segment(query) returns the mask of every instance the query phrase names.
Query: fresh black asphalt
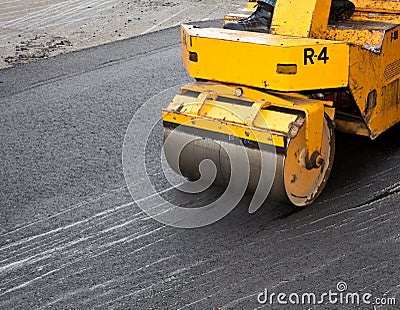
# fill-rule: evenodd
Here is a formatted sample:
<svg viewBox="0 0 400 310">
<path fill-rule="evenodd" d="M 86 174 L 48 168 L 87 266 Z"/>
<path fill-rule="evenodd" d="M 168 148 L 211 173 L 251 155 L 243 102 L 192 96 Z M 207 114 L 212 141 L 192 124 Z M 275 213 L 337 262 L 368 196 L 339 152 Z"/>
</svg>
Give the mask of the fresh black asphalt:
<svg viewBox="0 0 400 310">
<path fill-rule="evenodd" d="M 251 309 L 259 307 L 278 309 L 352 309 L 351 305 L 262 305 L 257 302 L 257 295 L 265 290 L 276 293 L 324 293 L 335 289 L 338 282 L 345 281 L 349 292 L 371 293 L 375 297 L 397 297 L 397 306 L 387 306 L 380 309 L 397 309 L 400 299 L 400 140 L 400 127 L 396 126 L 375 140 L 343 134 L 337 134 L 335 163 L 331 177 L 321 197 L 311 207 L 300 209 L 269 202 L 253 215 L 247 214 L 248 197 L 227 217 L 210 226 L 188 230 L 164 226 L 145 215 L 135 204 L 126 187 L 122 167 L 122 147 L 126 130 L 135 112 L 145 102 L 165 89 L 191 81 L 181 64 L 179 27 L 165 30 L 106 45 L 35 62 L 0 71 L 0 309 L 60 309 L 105 308 L 160 309 Z M 201 204 L 216 198 L 209 194 L 180 197 L 187 204 Z M 160 129 L 149 146 L 158 151 L 162 142 Z M 157 159 L 157 151 L 149 152 L 149 166 Z M 148 113 L 161 113 L 157 106 Z M 373 309 L 372 305 L 362 305 L 361 309 Z M 143 131 L 148 130 L 143 119 Z M 142 186 L 139 178 L 135 186 Z"/>
</svg>

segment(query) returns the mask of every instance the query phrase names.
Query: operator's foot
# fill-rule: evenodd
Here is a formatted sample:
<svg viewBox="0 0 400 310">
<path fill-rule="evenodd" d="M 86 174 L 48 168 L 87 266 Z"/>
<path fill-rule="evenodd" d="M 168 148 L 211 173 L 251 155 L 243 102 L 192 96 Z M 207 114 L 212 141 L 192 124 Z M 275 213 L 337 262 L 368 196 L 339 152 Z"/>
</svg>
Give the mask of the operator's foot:
<svg viewBox="0 0 400 310">
<path fill-rule="evenodd" d="M 348 19 L 352 16 L 355 10 L 355 6 L 351 1 L 347 0 L 333 0 L 331 4 L 330 14 L 329 17 L 329 21 L 336 21 Z"/>
<path fill-rule="evenodd" d="M 262 2 L 258 2 L 256 11 L 252 13 L 249 17 L 243 20 L 236 22 L 229 22 L 224 25 L 224 29 L 240 30 L 244 31 L 263 32 L 268 33 L 270 29 L 274 7 L 268 4 Z"/>
<path fill-rule="evenodd" d="M 251 14 L 248 18 L 235 22 L 229 22 L 224 25 L 225 29 L 239 30 L 244 31 L 263 32 L 268 33 L 270 29 L 274 7 L 270 5 L 263 2 L 258 2 L 256 11 Z M 355 10 L 355 5 L 351 1 L 347 0 L 333 0 L 331 6 L 329 17 L 329 21 L 336 21 L 348 19 L 352 16 Z"/>
</svg>

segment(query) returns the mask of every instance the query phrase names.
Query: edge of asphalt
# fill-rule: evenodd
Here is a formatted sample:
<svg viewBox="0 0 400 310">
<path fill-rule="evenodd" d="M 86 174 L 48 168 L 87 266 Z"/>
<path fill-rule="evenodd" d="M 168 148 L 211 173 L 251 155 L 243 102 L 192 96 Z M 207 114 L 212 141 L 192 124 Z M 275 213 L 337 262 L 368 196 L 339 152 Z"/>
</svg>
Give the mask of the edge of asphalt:
<svg viewBox="0 0 400 310">
<path fill-rule="evenodd" d="M 110 42 L 100 45 L 70 52 L 43 59 L 40 59 L 0 70 L 0 98 L 4 98 L 11 95 L 36 87 L 62 79 L 91 71 L 120 62 L 165 48 L 180 45 L 180 37 L 179 26 L 172 27 L 141 35 L 117 41 Z M 219 27 L 221 20 L 211 20 L 213 21 L 193 22 L 191 24 L 201 27 Z M 162 40 L 158 40 L 161 36 Z"/>
</svg>

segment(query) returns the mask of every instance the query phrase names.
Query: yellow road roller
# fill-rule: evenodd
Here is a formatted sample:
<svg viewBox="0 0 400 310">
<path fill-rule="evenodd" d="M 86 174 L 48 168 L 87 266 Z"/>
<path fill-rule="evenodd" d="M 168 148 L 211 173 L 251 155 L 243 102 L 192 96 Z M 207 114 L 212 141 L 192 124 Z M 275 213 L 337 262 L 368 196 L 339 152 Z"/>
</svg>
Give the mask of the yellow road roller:
<svg viewBox="0 0 400 310">
<path fill-rule="evenodd" d="M 356 8 L 350 20 L 329 21 L 331 0 L 277 0 L 269 33 L 262 33 L 216 28 L 201 28 L 189 25 L 181 25 L 181 31 L 183 64 L 194 82 L 183 87 L 162 112 L 165 140 L 174 131 L 178 139 L 191 141 L 179 155 L 177 171 L 192 181 L 199 178 L 199 163 L 205 159 L 212 159 L 219 170 L 214 183 L 223 184 L 229 181 L 230 167 L 225 158 L 225 151 L 217 146 L 222 143 L 231 145 L 233 152 L 239 141 L 249 154 L 250 177 L 247 191 L 254 191 L 262 177 L 262 170 L 257 153 L 272 152 L 276 171 L 269 197 L 287 201 L 299 207 L 310 205 L 319 196 L 327 181 L 333 164 L 335 145 L 335 130 L 375 138 L 392 126 L 400 121 L 400 91 L 399 87 L 400 69 L 400 2 L 396 0 L 352 0 Z M 255 3 L 250 0 L 245 10 L 225 16 L 225 22 L 245 18 L 251 14 Z M 241 161 L 230 165 L 244 165 Z"/>
</svg>

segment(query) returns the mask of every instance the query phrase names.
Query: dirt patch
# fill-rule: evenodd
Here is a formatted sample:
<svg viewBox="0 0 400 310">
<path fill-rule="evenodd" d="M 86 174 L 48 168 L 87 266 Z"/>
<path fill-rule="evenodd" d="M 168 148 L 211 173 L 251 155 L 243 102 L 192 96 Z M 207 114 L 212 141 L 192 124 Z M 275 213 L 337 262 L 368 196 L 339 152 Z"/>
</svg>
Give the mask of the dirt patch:
<svg viewBox="0 0 400 310">
<path fill-rule="evenodd" d="M 52 37 L 48 38 L 47 35 L 40 35 L 26 41 L 23 41 L 16 45 L 14 55 L 5 57 L 4 61 L 11 65 L 27 62 L 31 60 L 48 57 L 54 55 L 59 54 L 68 49 L 72 45 L 70 41 L 63 37 Z"/>
<path fill-rule="evenodd" d="M 44 58 L 68 52 L 119 40 L 194 21 L 217 19 L 222 19 L 225 13 L 236 10 L 245 6 L 246 0 L 203 0 L 173 0 L 169 1 L 157 0 L 61 0 L 41 1 L 17 0 L 6 0 L 0 8 L 0 69 L 40 58 Z"/>
</svg>

